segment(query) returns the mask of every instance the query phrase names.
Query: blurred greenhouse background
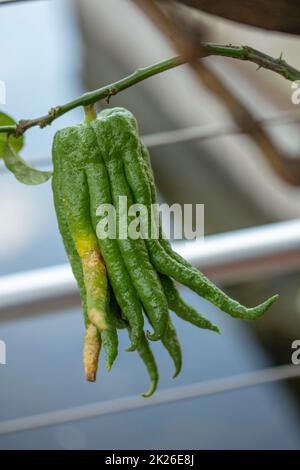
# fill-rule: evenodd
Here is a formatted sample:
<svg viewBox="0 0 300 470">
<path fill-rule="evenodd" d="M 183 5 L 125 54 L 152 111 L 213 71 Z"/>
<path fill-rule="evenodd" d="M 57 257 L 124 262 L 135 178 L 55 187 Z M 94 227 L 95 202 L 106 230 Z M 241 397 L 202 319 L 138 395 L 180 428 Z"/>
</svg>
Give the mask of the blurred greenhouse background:
<svg viewBox="0 0 300 470">
<path fill-rule="evenodd" d="M 165 38 L 131 0 L 45 0 L 0 6 L 2 56 L 0 77 L 7 85 L 7 101 L 2 110 L 17 118 L 28 118 L 41 115 L 52 106 L 70 100 L 83 92 L 117 80 L 136 69 L 175 55 Z M 13 434 L 0 436 L 1 449 L 299 449 L 300 445 L 300 382 L 295 380 L 289 383 L 272 384 L 196 399 Z M 111 373 L 106 372 L 103 356 L 96 384 L 85 383 L 81 364 L 83 325 L 80 306 L 58 306 L 56 310 L 41 313 L 24 308 L 24 316 L 0 319 L 0 338 L 7 344 L 7 366 L 0 366 L 0 421 L 141 393 L 147 389 L 148 379 L 138 356 L 123 352 L 128 343 L 127 335 L 121 334 L 120 353 Z M 205 235 L 300 217 L 300 190 L 285 183 L 273 172 L 255 144 L 243 134 L 216 138 L 205 142 L 176 144 L 154 149 L 151 155 L 161 199 L 169 203 L 205 203 Z M 183 348 L 184 366 L 179 378 L 172 380 L 172 365 L 159 344 L 153 344 L 160 370 L 160 389 L 257 370 L 276 364 L 290 363 L 292 341 L 300 337 L 300 265 L 298 272 L 275 275 L 238 285 L 225 285 L 229 292 L 244 303 L 251 305 L 274 293 L 280 293 L 281 299 L 268 315 L 254 325 L 231 319 L 187 290 L 182 290 L 184 297 L 221 327 L 222 336 L 200 330 L 175 318 Z M 56 223 L 50 183 L 38 187 L 22 186 L 0 165 L 0 276 L 67 262 Z M 232 122 L 230 114 L 217 97 L 200 84 L 186 65 L 145 81 L 112 98 L 110 104 L 128 107 L 137 117 L 143 134 L 200 125 Z M 253 64 L 212 57 L 205 62 L 258 118 L 293 109 L 290 82 L 267 71 L 256 72 Z M 205 34 L 205 40 L 217 43 L 249 44 L 275 57 L 281 53 L 288 62 L 300 68 L 299 39 L 286 35 L 267 33 L 197 13 Z M 23 157 L 51 169 L 51 142 L 56 129 L 82 120 L 82 111 L 78 109 L 67 114 L 42 131 L 36 128 L 27 133 Z M 287 158 L 299 157 L 299 125 L 275 125 L 268 133 Z"/>
</svg>

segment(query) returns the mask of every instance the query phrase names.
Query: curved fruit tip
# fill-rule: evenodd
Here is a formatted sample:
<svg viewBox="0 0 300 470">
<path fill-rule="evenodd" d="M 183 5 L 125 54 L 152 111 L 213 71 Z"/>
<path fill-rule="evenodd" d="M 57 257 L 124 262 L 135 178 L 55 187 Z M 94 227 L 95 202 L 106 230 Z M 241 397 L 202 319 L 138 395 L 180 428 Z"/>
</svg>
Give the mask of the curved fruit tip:
<svg viewBox="0 0 300 470">
<path fill-rule="evenodd" d="M 273 304 L 273 303 L 279 299 L 279 294 L 277 294 L 273 295 L 270 299 L 269 298 L 267 302 L 269 302 L 269 306 Z"/>
<path fill-rule="evenodd" d="M 133 344 L 131 344 L 131 346 L 125 349 L 125 352 L 132 352 L 136 351 L 137 347 L 137 345 Z"/>
<path fill-rule="evenodd" d="M 87 381 L 92 383 L 96 382 L 96 372 L 91 372 L 89 373 L 85 373 L 85 377 Z"/>
<path fill-rule="evenodd" d="M 219 328 L 216 326 L 212 324 L 210 330 L 217 333 L 221 335 L 222 334 Z"/>
<path fill-rule="evenodd" d="M 180 361 L 179 363 L 178 361 L 176 365 L 175 363 L 175 371 L 172 377 L 174 379 L 178 376 L 181 371 L 182 367 L 182 362 Z"/>
<path fill-rule="evenodd" d="M 109 358 L 107 359 L 106 364 L 106 365 L 108 372 L 110 372 L 116 358 L 116 355 L 115 357 Z"/>
<path fill-rule="evenodd" d="M 153 395 L 156 390 L 158 382 L 158 380 L 151 382 L 151 384 L 149 390 L 145 393 L 142 394 L 142 397 L 147 398 Z"/>
<path fill-rule="evenodd" d="M 209 321 L 207 319 L 207 321 L 204 327 L 204 324 L 202 328 L 204 328 L 217 333 L 220 334 L 221 334 L 219 327 L 215 325 Z"/>
<path fill-rule="evenodd" d="M 264 302 L 258 305 L 258 306 L 251 309 L 249 309 L 252 314 L 253 312 L 253 319 L 259 318 L 261 316 L 270 308 L 272 304 L 278 300 L 279 296 L 278 294 L 275 294 Z"/>
<path fill-rule="evenodd" d="M 162 335 L 157 332 L 154 331 L 152 334 L 149 330 L 147 330 L 146 335 L 149 340 L 153 341 L 157 341 L 161 339 Z"/>
<path fill-rule="evenodd" d="M 133 335 L 131 330 L 129 330 L 130 334 L 129 333 L 131 344 L 128 348 L 125 349 L 125 352 L 131 352 L 136 351 L 140 343 L 141 339 L 141 337 L 143 333 L 139 335 L 140 334 L 135 334 Z"/>
</svg>

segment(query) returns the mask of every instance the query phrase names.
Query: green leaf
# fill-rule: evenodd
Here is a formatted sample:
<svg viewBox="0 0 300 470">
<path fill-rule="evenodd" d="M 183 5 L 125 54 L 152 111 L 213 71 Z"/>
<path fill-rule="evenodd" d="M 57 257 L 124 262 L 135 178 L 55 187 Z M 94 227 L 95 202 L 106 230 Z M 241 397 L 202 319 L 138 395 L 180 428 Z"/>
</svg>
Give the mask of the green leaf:
<svg viewBox="0 0 300 470">
<path fill-rule="evenodd" d="M 38 170 L 29 165 L 27 162 L 20 157 L 13 147 L 9 141 L 5 146 L 3 157 L 4 162 L 9 171 L 11 171 L 18 180 L 24 184 L 31 185 L 36 185 L 41 184 L 45 182 L 52 176 L 52 172 L 47 172 Z"/>
<path fill-rule="evenodd" d="M 16 152 L 18 152 L 23 148 L 24 144 L 24 137 L 22 136 L 19 137 L 9 136 L 9 142 Z M 15 125 L 16 125 L 16 121 L 11 117 L 3 112 L 0 112 L 0 126 Z M 6 133 L 0 133 L 0 158 L 2 158 L 5 151 L 5 147 L 8 139 L 8 134 Z"/>
</svg>

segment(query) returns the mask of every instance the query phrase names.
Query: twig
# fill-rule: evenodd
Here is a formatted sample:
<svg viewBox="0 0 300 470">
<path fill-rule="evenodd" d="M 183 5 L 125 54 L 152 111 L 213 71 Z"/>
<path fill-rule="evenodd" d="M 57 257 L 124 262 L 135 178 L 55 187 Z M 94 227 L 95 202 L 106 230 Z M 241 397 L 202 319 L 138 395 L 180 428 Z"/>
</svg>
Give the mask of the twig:
<svg viewBox="0 0 300 470">
<path fill-rule="evenodd" d="M 46 115 L 33 119 L 20 120 L 16 126 L 0 126 L 0 132 L 18 135 L 21 135 L 29 129 L 33 127 L 38 126 L 42 128 L 52 123 L 55 119 L 80 106 L 86 107 L 97 102 L 98 101 L 109 98 L 126 89 L 150 77 L 183 64 L 181 57 L 173 57 L 171 58 L 144 68 L 137 69 L 134 73 L 114 83 L 86 93 L 71 101 L 63 105 L 59 105 L 50 109 Z"/>
<path fill-rule="evenodd" d="M 207 44 L 205 47 L 206 55 L 207 56 L 211 55 L 228 57 L 251 62 L 257 64 L 261 68 L 267 69 L 279 74 L 290 81 L 295 81 L 300 80 L 300 71 L 290 65 L 283 59 L 281 55 L 276 59 L 253 48 L 248 46 L 221 46 Z"/>
<path fill-rule="evenodd" d="M 140 68 L 130 75 L 116 82 L 84 94 L 74 100 L 62 105 L 57 106 L 49 110 L 48 114 L 35 119 L 20 120 L 16 126 L 0 126 L 0 133 L 5 133 L 18 135 L 22 135 L 29 129 L 33 127 L 38 126 L 42 128 L 52 123 L 55 119 L 80 106 L 86 106 L 111 97 L 128 88 L 148 78 L 168 70 L 184 64 L 186 60 L 179 56 L 176 56 L 144 68 Z M 276 59 L 247 46 L 218 45 L 206 43 L 202 44 L 202 53 L 204 57 L 209 56 L 220 56 L 249 61 L 255 63 L 263 68 L 270 70 L 279 74 L 290 81 L 300 80 L 300 71 L 291 66 L 281 59 Z"/>
</svg>

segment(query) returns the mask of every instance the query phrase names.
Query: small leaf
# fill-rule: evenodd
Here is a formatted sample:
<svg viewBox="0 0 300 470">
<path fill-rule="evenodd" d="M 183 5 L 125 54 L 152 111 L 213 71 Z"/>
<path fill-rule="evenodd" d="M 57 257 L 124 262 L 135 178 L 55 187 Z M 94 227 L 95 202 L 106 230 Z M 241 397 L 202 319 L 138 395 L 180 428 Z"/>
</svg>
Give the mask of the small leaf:
<svg viewBox="0 0 300 470">
<path fill-rule="evenodd" d="M 36 185 L 41 184 L 45 182 L 52 176 L 52 172 L 47 172 L 38 170 L 29 165 L 26 161 L 22 159 L 11 145 L 9 140 L 9 143 L 6 143 L 3 158 L 5 164 L 9 171 L 11 171 L 18 180 L 24 184 L 31 185 Z"/>
<path fill-rule="evenodd" d="M 17 153 L 18 152 L 23 148 L 24 144 L 24 137 L 22 136 L 18 137 L 10 136 L 9 140 L 11 145 L 14 149 Z M 0 112 L 0 126 L 15 125 L 16 125 L 16 123 L 14 119 L 8 115 L 3 112 Z M 0 158 L 2 158 L 5 151 L 5 147 L 7 142 L 8 137 L 7 133 L 0 133 Z"/>
</svg>

